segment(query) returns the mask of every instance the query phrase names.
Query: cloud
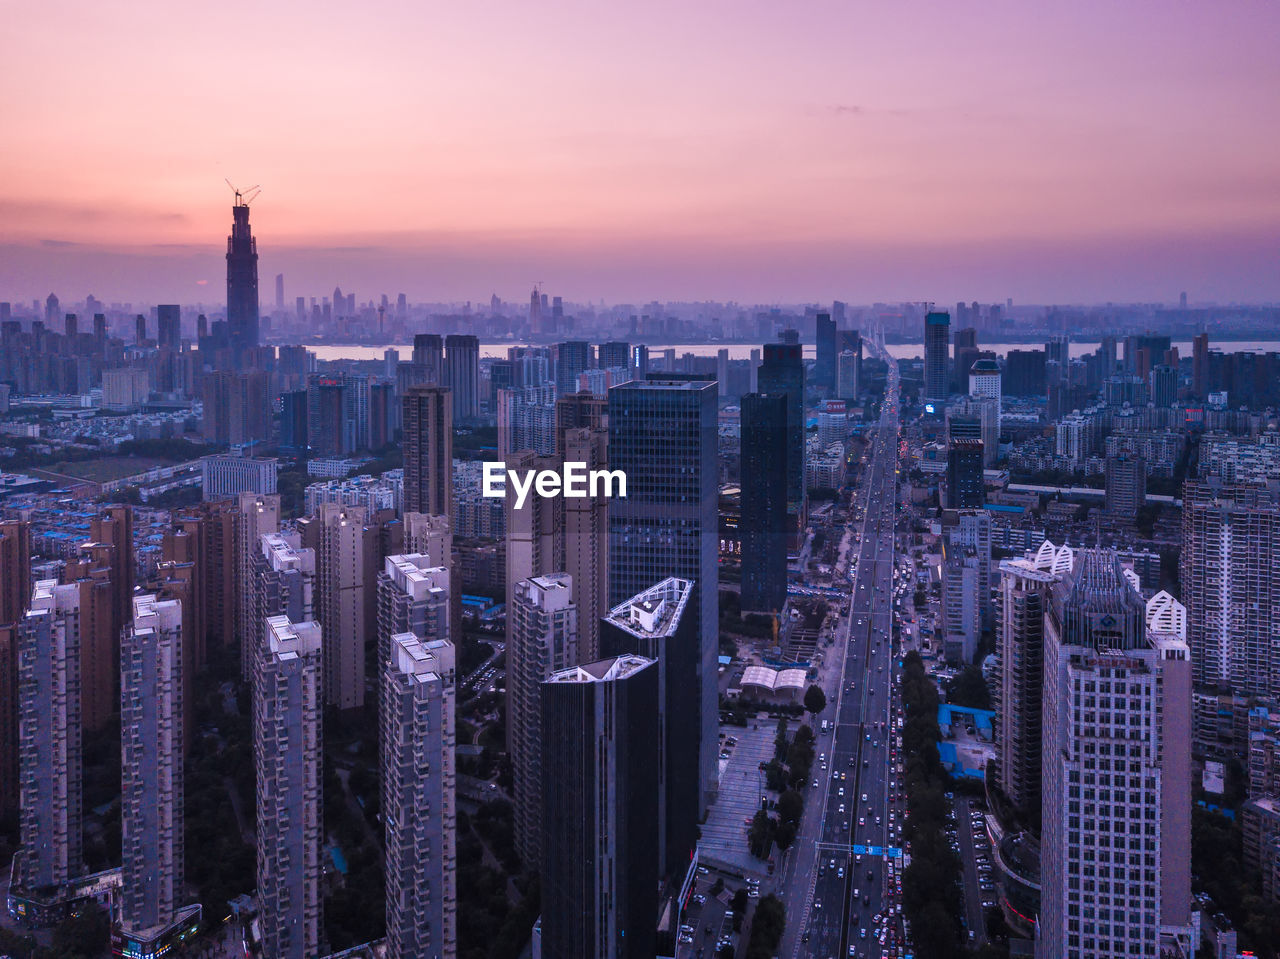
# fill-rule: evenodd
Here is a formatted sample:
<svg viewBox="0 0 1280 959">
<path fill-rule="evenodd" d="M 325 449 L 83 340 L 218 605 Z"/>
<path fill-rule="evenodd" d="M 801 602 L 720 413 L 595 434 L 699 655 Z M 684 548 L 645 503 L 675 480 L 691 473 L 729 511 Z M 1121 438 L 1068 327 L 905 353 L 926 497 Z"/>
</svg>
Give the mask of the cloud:
<svg viewBox="0 0 1280 959">
<path fill-rule="evenodd" d="M 67 248 L 81 246 L 84 244 L 71 241 L 52 239 L 41 239 L 40 244 L 45 247 L 54 248 Z"/>
</svg>

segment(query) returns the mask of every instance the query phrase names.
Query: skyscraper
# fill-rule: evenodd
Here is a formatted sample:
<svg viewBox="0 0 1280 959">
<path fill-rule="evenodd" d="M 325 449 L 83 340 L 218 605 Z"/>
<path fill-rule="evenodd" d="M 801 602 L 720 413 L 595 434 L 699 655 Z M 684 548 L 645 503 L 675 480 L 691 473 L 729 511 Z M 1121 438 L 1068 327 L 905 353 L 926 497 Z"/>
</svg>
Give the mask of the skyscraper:
<svg viewBox="0 0 1280 959">
<path fill-rule="evenodd" d="M 577 340 L 564 342 L 557 345 L 556 380 L 557 395 L 562 396 L 578 391 L 579 375 L 590 366 L 590 345 L 588 341 Z"/>
<path fill-rule="evenodd" d="M 837 379 L 836 396 L 841 399 L 850 400 L 855 400 L 860 392 L 860 359 L 857 353 L 851 350 L 844 350 L 837 356 Z"/>
<path fill-rule="evenodd" d="M 450 582 L 449 557 L 439 560 L 417 552 L 386 557 L 382 571 L 378 576 L 378 629 L 377 634 L 378 670 L 384 668 L 392 659 L 392 637 L 410 632 L 424 642 L 445 639 L 452 641 L 457 635 L 450 627 Z"/>
<path fill-rule="evenodd" d="M 280 527 L 280 497 L 276 495 L 257 495 L 250 493 L 241 493 L 234 521 L 234 539 L 236 575 L 235 584 L 235 635 L 240 645 L 242 677 L 246 682 L 251 681 L 255 673 L 257 652 L 261 645 L 262 625 L 258 615 L 258 604 L 250 565 L 254 552 L 259 549 L 259 539 L 262 534 L 278 532 Z"/>
<path fill-rule="evenodd" d="M 1196 683 L 1227 688 L 1241 697 L 1280 697 L 1280 650 L 1275 641 L 1277 620 L 1280 615 L 1280 490 L 1274 482 L 1266 485 L 1226 485 L 1212 480 L 1187 482 L 1184 487 L 1180 581 L 1188 612 L 1188 637 Z"/>
<path fill-rule="evenodd" d="M 1165 408 L 1172 407 L 1177 398 L 1178 388 L 1178 369 L 1174 366 L 1163 364 L 1157 364 L 1151 368 L 1149 376 L 1151 397 L 1155 406 Z"/>
<path fill-rule="evenodd" d="M 444 385 L 450 388 L 452 396 L 452 416 L 454 425 L 461 425 L 475 420 L 480 415 L 479 384 L 479 340 L 473 335 L 449 334 L 445 341 L 445 368 Z"/>
<path fill-rule="evenodd" d="M 829 313 L 821 312 L 816 315 L 815 325 L 816 339 L 816 356 L 814 370 L 815 386 L 829 394 L 835 387 L 837 347 L 837 334 L 836 323 Z"/>
<path fill-rule="evenodd" d="M 1192 389 L 1195 399 L 1202 401 L 1208 397 L 1209 371 L 1209 338 L 1207 333 L 1200 333 L 1193 339 L 1193 362 Z"/>
<path fill-rule="evenodd" d="M 376 565 L 372 571 L 366 554 L 365 529 L 367 513 L 364 507 L 325 503 L 319 505 L 318 515 L 299 522 L 303 545 L 315 551 L 316 586 L 315 593 L 315 619 L 323 626 L 326 642 L 322 659 L 325 703 L 341 709 L 353 709 L 363 706 L 365 688 L 366 590 L 375 590 Z"/>
<path fill-rule="evenodd" d="M 546 740 L 542 729 L 541 690 L 543 682 L 557 670 L 566 669 L 580 661 L 578 608 L 573 604 L 571 578 L 562 573 L 530 578 L 516 583 L 507 610 L 511 624 L 507 646 L 508 752 L 511 760 L 514 788 L 516 845 L 526 869 L 537 869 L 542 851 L 542 786 L 541 755 Z"/>
<path fill-rule="evenodd" d="M 227 321 L 231 348 L 237 356 L 258 346 L 260 342 L 258 280 L 256 240 L 251 235 L 249 220 L 249 205 L 240 192 L 236 190 L 232 232 L 228 239 L 226 259 L 227 267 Z"/>
<path fill-rule="evenodd" d="M 950 439 L 948 446 L 947 473 L 947 507 L 958 509 L 973 509 L 982 508 L 985 502 L 984 467 L 984 443 L 979 439 L 961 437 Z"/>
<path fill-rule="evenodd" d="M 950 315 L 945 312 L 928 312 L 925 319 L 924 342 L 924 380 L 923 399 L 927 402 L 944 402 L 948 395 L 949 339 Z"/>
<path fill-rule="evenodd" d="M 286 616 L 293 622 L 311 621 L 314 617 L 316 561 L 315 550 L 301 547 L 301 538 L 297 532 L 264 532 L 258 538 L 248 564 L 248 581 L 242 585 L 254 606 L 246 621 L 253 632 L 246 634 L 242 668 L 248 668 L 247 675 L 252 679 L 261 650 L 265 622 L 269 617 Z"/>
<path fill-rule="evenodd" d="M 592 659 L 596 657 L 599 619 L 609 609 L 606 580 L 608 571 L 608 500 L 602 497 L 550 498 L 530 496 L 522 508 L 516 510 L 514 496 L 504 500 L 507 554 L 506 559 L 506 582 L 509 597 L 519 581 L 541 575 L 565 572 L 570 578 L 573 602 L 579 612 L 579 636 L 582 658 Z M 606 400 L 583 391 L 560 397 L 555 403 L 554 456 L 536 456 L 531 450 L 516 450 L 505 459 L 508 469 L 561 469 L 566 462 L 585 464 L 587 470 L 603 469 L 607 466 Z"/>
<path fill-rule="evenodd" d="M 321 627 L 313 622 L 291 623 L 286 616 L 274 616 L 265 621 L 263 653 L 258 662 L 254 691 L 254 750 L 257 785 L 257 886 L 264 954 L 285 959 L 308 959 L 320 955 L 321 911 L 321 839 L 323 826 L 321 760 Z"/>
<path fill-rule="evenodd" d="M 18 627 L 24 616 L 32 589 L 31 566 L 31 524 L 23 520 L 2 520 L 0 524 L 0 815 L 8 815 L 18 810 L 19 789 L 18 686 Z"/>
<path fill-rule="evenodd" d="M 122 813 L 123 894 L 120 921 L 124 932 L 141 939 L 153 938 L 173 923 L 184 891 L 184 764 L 182 608 L 178 601 L 159 601 L 155 595 L 141 594 L 133 598 L 133 622 L 124 632 L 121 661 Z"/>
<path fill-rule="evenodd" d="M 1147 475 L 1146 462 L 1141 455 L 1122 453 L 1105 458 L 1105 510 L 1114 517 L 1132 522 L 1136 519 L 1139 511 L 1145 505 Z"/>
<path fill-rule="evenodd" d="M 699 646 L 698 670 L 690 683 L 689 696 L 699 699 L 699 783 L 704 804 L 710 801 L 717 786 L 718 736 L 718 542 L 717 406 L 715 383 L 704 381 L 634 381 L 609 390 L 609 468 L 622 470 L 627 478 L 627 497 L 612 499 L 609 509 L 609 600 L 615 606 L 671 576 L 693 581 L 695 593 L 688 615 L 695 617 Z"/>
<path fill-rule="evenodd" d="M 785 606 L 787 590 L 787 567 L 786 450 L 789 398 L 784 394 L 748 393 L 741 399 L 741 577 L 741 601 L 743 610 L 777 613 Z"/>
<path fill-rule="evenodd" d="M 786 495 L 789 519 L 793 528 L 788 533 L 796 533 L 804 513 L 804 464 L 805 444 L 804 401 L 805 377 L 800 344 L 778 343 L 764 344 L 763 362 L 757 374 L 758 393 L 784 394 L 787 399 L 787 427 L 784 446 L 787 481 Z"/>
<path fill-rule="evenodd" d="M 687 693 L 687 677 L 695 674 L 700 643 L 690 605 L 695 594 L 692 582 L 670 577 L 615 607 L 601 622 L 601 652 L 607 658 L 631 653 L 656 661 L 658 674 L 659 748 L 658 791 L 659 872 L 664 878 L 677 877 L 690 861 L 698 836 L 698 743 L 685 732 L 698 726 L 697 700 Z"/>
<path fill-rule="evenodd" d="M 412 633 L 400 633 L 390 638 L 391 656 L 383 668 L 382 711 L 382 808 L 385 833 L 386 917 L 388 959 L 416 959 L 433 956 L 450 959 L 456 955 L 457 924 L 456 865 L 455 646 L 443 639 L 424 641 Z"/>
<path fill-rule="evenodd" d="M 576 666 L 553 674 L 542 687 L 543 767 L 542 954 L 545 959 L 651 959 L 656 953 L 655 924 L 658 908 L 658 672 L 653 661 L 634 655 Z"/>
<path fill-rule="evenodd" d="M 451 392 L 446 388 L 431 386 L 412 386 L 403 400 L 404 511 L 451 516 L 453 503 L 452 486 L 453 477 L 452 450 L 453 425 Z"/>
<path fill-rule="evenodd" d="M 158 305 L 157 310 L 157 324 L 158 330 L 157 339 L 159 348 L 171 350 L 177 352 L 181 347 L 180 316 L 181 309 L 179 305 Z"/>
<path fill-rule="evenodd" d="M 73 584 L 61 585 L 50 579 L 35 583 L 28 612 L 18 627 L 18 707 L 20 738 L 20 849 L 14 869 L 14 885 L 27 892 L 62 884 L 83 872 L 82 843 L 82 764 L 80 679 L 80 588 Z"/>
<path fill-rule="evenodd" d="M 1190 817 L 1191 795 L 1191 674 L 1188 647 L 1178 636 L 1147 627 L 1147 607 L 1136 590 L 1136 576 L 1122 569 L 1115 553 L 1093 550 L 1076 553 L 1073 570 L 1055 585 L 1044 638 L 1042 893 L 1035 954 L 1044 959 L 1103 959 L 1133 956 L 1188 955 L 1191 949 Z"/>
<path fill-rule="evenodd" d="M 440 334 L 428 333 L 419 333 L 414 336 L 412 356 L 411 362 L 421 370 L 419 383 L 426 385 L 445 385 L 444 375 L 444 340 Z"/>
<path fill-rule="evenodd" d="M 1001 561 L 997 647 L 1000 665 L 1000 682 L 996 700 L 999 786 L 1037 832 L 1040 827 L 1044 621 L 1053 584 L 1072 569 L 1074 554 L 1068 546 L 1056 548 L 1046 540 L 1038 551 L 1023 558 Z"/>
</svg>

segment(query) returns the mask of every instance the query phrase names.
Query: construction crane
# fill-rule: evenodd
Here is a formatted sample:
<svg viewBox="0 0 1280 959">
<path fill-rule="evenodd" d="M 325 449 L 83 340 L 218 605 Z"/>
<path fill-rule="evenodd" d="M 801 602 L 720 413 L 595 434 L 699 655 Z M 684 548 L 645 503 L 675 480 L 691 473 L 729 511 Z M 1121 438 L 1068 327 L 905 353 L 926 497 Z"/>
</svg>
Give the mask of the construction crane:
<svg viewBox="0 0 1280 959">
<path fill-rule="evenodd" d="M 223 178 L 228 186 L 233 190 L 236 206 L 248 206 L 256 196 L 260 194 L 261 189 L 257 184 L 244 190 L 236 187 L 228 178 Z"/>
</svg>

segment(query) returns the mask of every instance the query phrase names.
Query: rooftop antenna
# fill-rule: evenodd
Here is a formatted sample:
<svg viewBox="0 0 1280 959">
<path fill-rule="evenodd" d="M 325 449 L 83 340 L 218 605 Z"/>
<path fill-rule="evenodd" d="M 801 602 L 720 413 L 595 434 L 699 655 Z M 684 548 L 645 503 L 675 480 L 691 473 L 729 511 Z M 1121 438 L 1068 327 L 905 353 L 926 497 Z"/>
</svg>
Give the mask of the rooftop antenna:
<svg viewBox="0 0 1280 959">
<path fill-rule="evenodd" d="M 225 182 L 233 191 L 235 199 L 235 206 L 247 206 L 260 194 L 261 190 L 259 186 L 255 185 L 246 189 L 242 190 L 234 185 L 228 178 L 224 178 Z"/>
</svg>

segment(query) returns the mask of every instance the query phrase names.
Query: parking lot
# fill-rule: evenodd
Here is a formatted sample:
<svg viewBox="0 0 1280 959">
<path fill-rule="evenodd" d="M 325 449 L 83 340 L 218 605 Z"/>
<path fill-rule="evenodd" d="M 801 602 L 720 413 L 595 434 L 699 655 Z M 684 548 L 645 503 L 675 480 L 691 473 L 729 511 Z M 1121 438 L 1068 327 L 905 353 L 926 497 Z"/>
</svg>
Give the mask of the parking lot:
<svg viewBox="0 0 1280 959">
<path fill-rule="evenodd" d="M 751 719 L 745 728 L 729 725 L 722 727 L 721 750 L 728 753 L 728 758 L 720 760 L 719 795 L 702 827 L 700 854 L 702 858 L 737 868 L 745 873 L 765 874 L 765 864 L 751 856 L 747 847 L 747 832 L 750 821 L 760 806 L 761 795 L 765 795 L 765 772 L 759 767 L 773 758 L 776 721 L 767 718 Z M 729 737 L 737 739 L 737 746 L 728 745 Z"/>
</svg>

